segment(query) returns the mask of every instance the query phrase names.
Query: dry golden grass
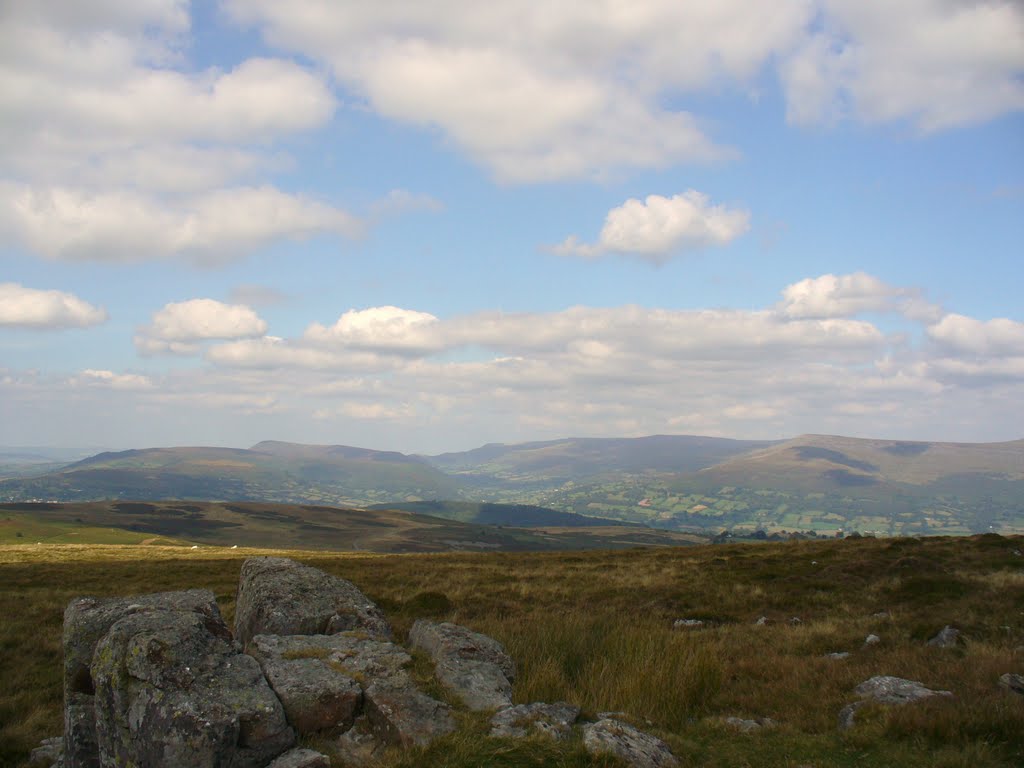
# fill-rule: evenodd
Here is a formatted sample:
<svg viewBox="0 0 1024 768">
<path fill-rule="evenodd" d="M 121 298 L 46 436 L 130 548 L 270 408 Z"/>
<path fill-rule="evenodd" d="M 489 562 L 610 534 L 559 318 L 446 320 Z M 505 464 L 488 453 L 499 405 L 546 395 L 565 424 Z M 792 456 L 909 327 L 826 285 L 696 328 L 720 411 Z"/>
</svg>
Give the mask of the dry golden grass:
<svg viewBox="0 0 1024 768">
<path fill-rule="evenodd" d="M 353 580 L 388 612 L 400 641 L 417 617 L 454 620 L 500 639 L 517 661 L 516 702 L 569 700 L 588 712 L 621 711 L 668 741 L 685 766 L 947 766 L 1018 766 L 1024 763 L 1024 699 L 997 687 L 1000 674 L 1024 671 L 1024 560 L 1012 553 L 1023 541 L 987 536 L 970 539 L 858 540 L 546 554 L 366 555 L 276 551 Z M 0 548 L 0 682 L 0 765 L 18 765 L 41 738 L 60 732 L 60 626 L 64 605 L 76 594 L 112 595 L 197 587 L 210 588 L 230 621 L 241 560 L 268 551 L 167 547 L 26 546 Z M 388 757 L 390 766 L 559 766 L 614 765 L 588 757 L 577 742 L 559 746 L 530 740 L 519 744 L 484 738 L 485 720 L 462 712 L 466 730 L 424 750 Z M 850 732 L 836 731 L 836 716 L 858 683 L 879 673 L 907 677 L 955 694 L 954 698 L 897 709 L 865 708 L 861 724 Z M 950 622 L 970 639 L 961 647 L 947 652 L 925 646 L 926 639 Z M 776 720 L 776 728 L 750 735 L 738 735 L 722 723 L 730 715 Z M 691 631 L 672 630 L 674 618 L 704 618 L 706 627 Z M 417 679 L 431 687 L 429 665 L 414 661 Z M 829 651 L 851 651 L 843 662 L 823 658 Z M 883 638 L 877 646 L 862 647 L 869 632 Z M 773 620 L 768 626 L 753 626 L 762 614 Z"/>
</svg>

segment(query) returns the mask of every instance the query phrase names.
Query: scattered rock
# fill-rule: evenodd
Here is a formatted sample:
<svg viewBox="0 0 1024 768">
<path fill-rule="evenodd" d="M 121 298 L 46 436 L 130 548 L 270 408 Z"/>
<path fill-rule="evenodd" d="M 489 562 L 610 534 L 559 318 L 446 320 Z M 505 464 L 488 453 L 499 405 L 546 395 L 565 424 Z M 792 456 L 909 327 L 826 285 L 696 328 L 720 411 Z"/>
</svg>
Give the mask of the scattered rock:
<svg viewBox="0 0 1024 768">
<path fill-rule="evenodd" d="M 227 765 L 239 768 L 261 768 L 294 744 L 294 733 L 287 723 L 282 705 L 267 683 L 256 660 L 235 650 L 226 626 L 193 611 L 154 608 L 123 616 L 97 644 L 91 669 L 95 687 L 96 734 L 100 765 L 136 765 L 156 768 L 184 766 Z"/>
<path fill-rule="evenodd" d="M 51 766 L 63 760 L 63 737 L 58 737 L 45 738 L 39 745 L 31 751 L 29 759 L 29 765 L 34 766 Z"/>
<path fill-rule="evenodd" d="M 872 614 L 871 618 L 878 620 L 886 620 L 892 617 L 889 611 L 884 610 Z"/>
<path fill-rule="evenodd" d="M 804 622 L 798 617 L 791 617 L 788 621 L 788 625 L 795 626 L 800 625 Z"/>
<path fill-rule="evenodd" d="M 864 647 L 876 645 L 881 643 L 881 639 L 878 635 L 874 634 L 869 634 L 865 639 L 864 643 Z"/>
<path fill-rule="evenodd" d="M 342 672 L 337 663 L 328 659 L 334 653 L 347 650 L 349 644 L 340 636 L 296 636 L 256 635 L 249 644 L 248 651 L 259 663 L 271 687 L 280 699 L 289 722 L 301 735 L 320 731 L 343 730 L 350 728 L 362 703 L 362 689 L 353 677 Z"/>
<path fill-rule="evenodd" d="M 536 703 L 512 706 L 499 711 L 492 717 L 490 736 L 495 737 L 512 737 L 519 738 L 534 734 L 542 734 L 556 740 L 563 740 L 571 735 L 573 725 L 579 717 L 580 708 L 565 702 L 559 702 L 554 704 Z"/>
<path fill-rule="evenodd" d="M 943 648 L 953 648 L 958 645 L 960 638 L 960 631 L 948 624 L 938 633 L 927 642 L 928 646 Z"/>
<path fill-rule="evenodd" d="M 512 683 L 515 677 L 515 665 L 499 642 L 487 636 L 448 622 L 440 623 L 418 619 L 410 630 L 409 639 L 411 647 L 426 650 L 436 664 L 436 676 L 440 682 L 458 695 L 469 708 L 476 711 L 482 711 L 500 708 L 511 704 Z"/>
<path fill-rule="evenodd" d="M 331 764 L 327 756 L 310 749 L 300 748 L 295 748 L 283 754 L 270 763 L 266 768 L 330 768 Z"/>
<path fill-rule="evenodd" d="M 334 634 L 347 630 L 361 630 L 378 637 L 391 638 L 391 628 L 381 610 L 351 582 L 286 558 L 268 557 L 247 558 L 242 567 L 236 602 L 235 636 L 244 645 L 257 634 L 294 635 Z"/>
<path fill-rule="evenodd" d="M 386 746 L 374 735 L 372 728 L 366 716 L 363 715 L 356 719 L 355 724 L 339 738 L 335 745 L 335 750 L 345 765 L 351 765 L 358 766 L 370 763 L 376 759 Z"/>
<path fill-rule="evenodd" d="M 588 752 L 595 755 L 610 753 L 622 759 L 635 768 L 673 768 L 679 764 L 677 759 L 664 742 L 625 723 L 611 719 L 602 719 L 597 722 L 583 726 L 583 743 Z"/>
<path fill-rule="evenodd" d="M 950 691 L 938 691 L 929 689 L 919 682 L 891 676 L 876 676 L 858 685 L 854 691 L 862 700 L 848 705 L 839 713 L 839 729 L 846 729 L 853 726 L 857 709 L 870 701 L 888 705 L 903 705 L 935 696 L 954 696 Z"/>
<path fill-rule="evenodd" d="M 746 719 L 733 716 L 724 718 L 723 722 L 730 727 L 743 733 L 751 733 L 766 728 L 774 727 L 775 723 L 771 718 Z"/>
<path fill-rule="evenodd" d="M 824 655 L 824 658 L 835 660 L 842 660 L 848 658 L 851 654 L 848 652 L 832 652 Z"/>
<path fill-rule="evenodd" d="M 693 619 L 676 619 L 673 624 L 673 629 L 696 629 L 704 627 L 705 623 L 703 620 Z"/>
<path fill-rule="evenodd" d="M 1005 688 L 1010 691 L 1024 696 L 1024 675 L 1012 673 L 1006 673 L 1001 676 L 999 680 L 1000 686 Z"/>
<path fill-rule="evenodd" d="M 755 626 L 764 626 L 768 625 L 773 622 L 766 616 L 760 616 L 754 623 Z"/>
</svg>

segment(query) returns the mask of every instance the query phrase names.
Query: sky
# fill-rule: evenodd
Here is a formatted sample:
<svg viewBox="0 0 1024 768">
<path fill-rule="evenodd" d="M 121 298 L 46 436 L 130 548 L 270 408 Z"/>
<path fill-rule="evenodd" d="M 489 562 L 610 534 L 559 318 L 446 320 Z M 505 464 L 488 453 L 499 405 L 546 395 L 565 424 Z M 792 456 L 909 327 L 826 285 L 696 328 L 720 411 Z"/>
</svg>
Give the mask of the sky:
<svg viewBox="0 0 1024 768">
<path fill-rule="evenodd" d="M 558 437 L 677 434 L 776 439 L 812 432 L 909 440 L 998 441 L 1024 438 L 1024 5 L 1014 0 L 558 0 L 348 2 L 344 0 L 0 0 L 0 445 L 132 448 L 172 445 L 249 446 L 265 438 L 427 453 Z"/>
</svg>

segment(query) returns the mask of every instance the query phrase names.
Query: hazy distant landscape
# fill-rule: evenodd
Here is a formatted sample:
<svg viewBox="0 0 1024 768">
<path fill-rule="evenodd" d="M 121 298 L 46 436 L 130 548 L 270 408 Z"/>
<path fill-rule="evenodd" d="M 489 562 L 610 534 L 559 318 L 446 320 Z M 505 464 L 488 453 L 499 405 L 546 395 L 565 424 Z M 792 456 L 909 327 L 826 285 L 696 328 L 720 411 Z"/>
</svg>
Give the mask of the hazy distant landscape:
<svg viewBox="0 0 1024 768">
<path fill-rule="evenodd" d="M 965 534 L 991 531 L 1007 533 L 1024 531 L 1024 440 L 999 443 L 944 443 L 857 439 L 838 436 L 808 435 L 784 441 L 747 441 L 705 437 L 664 435 L 629 439 L 569 439 L 506 445 L 492 444 L 467 452 L 422 456 L 344 446 L 318 446 L 266 441 L 247 449 L 204 447 L 155 448 L 100 454 L 59 467 L 39 460 L 7 466 L 7 473 L 22 475 L 0 481 L 0 502 L 133 500 L 138 501 L 187 500 L 400 509 L 471 524 L 519 526 L 590 526 L 615 522 L 690 533 L 778 534 L 800 532 L 831 536 L 855 531 L 883 535 Z"/>
</svg>

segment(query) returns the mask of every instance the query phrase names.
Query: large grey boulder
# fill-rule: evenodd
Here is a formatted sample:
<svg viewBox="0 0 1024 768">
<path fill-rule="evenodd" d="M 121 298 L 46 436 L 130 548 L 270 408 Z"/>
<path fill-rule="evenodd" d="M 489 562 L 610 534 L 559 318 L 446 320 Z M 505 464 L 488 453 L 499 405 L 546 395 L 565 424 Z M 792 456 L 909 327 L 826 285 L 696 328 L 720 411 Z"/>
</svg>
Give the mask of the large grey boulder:
<svg viewBox="0 0 1024 768">
<path fill-rule="evenodd" d="M 94 715 L 94 699 L 95 687 L 91 667 L 96 646 L 116 622 L 127 616 L 157 608 L 193 614 L 212 631 L 229 640 L 230 634 L 221 617 L 214 594 L 207 590 L 189 590 L 180 592 L 156 593 L 124 598 L 106 598 L 82 597 L 73 599 L 65 609 L 62 638 L 64 659 L 63 680 L 65 704 L 64 721 L 64 761 L 66 768 L 99 768 Z"/>
<path fill-rule="evenodd" d="M 243 562 L 236 600 L 235 636 L 244 646 L 257 634 L 280 635 L 329 635 L 348 630 L 361 630 L 372 636 L 387 638 L 391 636 L 391 629 L 382 611 L 351 582 L 289 559 L 273 557 L 254 557 Z"/>
<path fill-rule="evenodd" d="M 417 620 L 408 634 L 411 647 L 425 650 L 435 663 L 437 679 L 455 693 L 472 710 L 483 711 L 501 708 L 511 704 L 512 683 L 515 677 L 515 664 L 499 642 L 483 634 L 474 632 L 465 627 L 447 622 L 441 623 L 425 620 Z"/>
<path fill-rule="evenodd" d="M 447 705 L 425 694 L 407 681 L 385 678 L 372 683 L 364 691 L 364 711 L 374 736 L 384 743 L 401 747 L 424 746 L 436 739 L 455 730 L 455 722 Z"/>
<path fill-rule="evenodd" d="M 540 703 L 525 704 L 508 707 L 497 712 L 490 720 L 491 728 L 490 733 L 491 737 L 522 738 L 537 734 L 546 736 L 555 740 L 563 740 L 571 737 L 572 729 L 580 714 L 580 707 L 564 702 L 559 702 L 554 704 Z"/>
<path fill-rule="evenodd" d="M 953 697 L 950 691 L 940 691 L 929 689 L 919 682 L 892 676 L 876 676 L 859 684 L 853 691 L 862 699 L 848 705 L 841 710 L 838 718 L 840 729 L 848 729 L 854 725 L 856 711 L 869 702 L 875 702 L 887 705 L 903 705 L 936 696 Z"/>
<path fill-rule="evenodd" d="M 266 682 L 255 659 L 237 651 L 223 622 L 218 623 L 196 611 L 153 608 L 128 614 L 114 623 L 96 646 L 90 673 L 95 685 L 96 732 L 100 766 L 130 765 L 160 768 L 231 766 L 235 768 L 261 768 L 294 744 L 294 733 L 287 723 L 281 703 Z"/>
<path fill-rule="evenodd" d="M 288 636 L 256 635 L 249 644 L 249 651 L 262 667 L 271 685 L 281 698 L 291 723 L 302 733 L 350 728 L 360 711 L 366 714 L 359 741 L 354 736 L 345 742 L 355 750 L 373 755 L 382 743 L 401 746 L 423 745 L 455 729 L 455 724 L 447 705 L 430 697 L 417 688 L 407 669 L 412 660 L 407 652 L 392 642 L 366 636 L 356 630 L 328 636 Z"/>
<path fill-rule="evenodd" d="M 249 642 L 248 653 L 257 660 L 268 682 L 281 701 L 289 722 L 301 735 L 322 731 L 345 730 L 351 726 L 362 702 L 362 688 L 352 676 L 343 672 L 329 657 L 345 645 L 339 642 L 339 636 L 295 636 L 257 635 Z"/>
<path fill-rule="evenodd" d="M 678 760 L 664 742 L 626 723 L 613 719 L 606 718 L 583 726 L 583 743 L 588 752 L 595 755 L 610 753 L 620 758 L 635 768 L 673 768 L 679 765 Z"/>
</svg>

